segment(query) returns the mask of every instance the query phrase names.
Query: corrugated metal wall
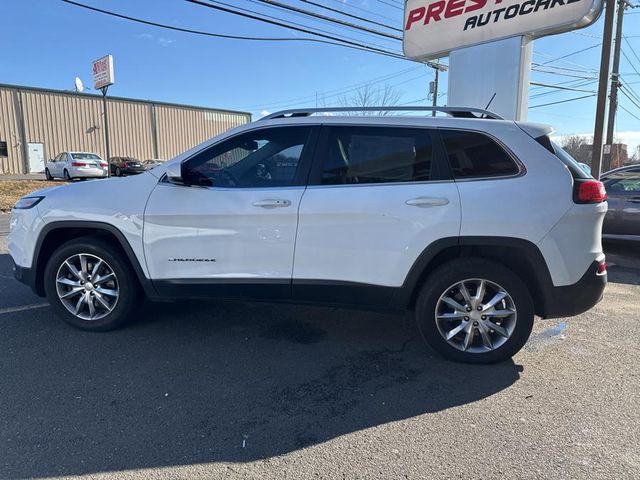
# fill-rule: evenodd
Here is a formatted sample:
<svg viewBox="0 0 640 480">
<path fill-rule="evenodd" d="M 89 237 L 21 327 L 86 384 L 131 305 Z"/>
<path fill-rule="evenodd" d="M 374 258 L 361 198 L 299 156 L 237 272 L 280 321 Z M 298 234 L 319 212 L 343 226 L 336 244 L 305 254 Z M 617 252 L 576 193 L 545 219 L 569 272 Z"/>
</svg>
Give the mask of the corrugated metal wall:
<svg viewBox="0 0 640 480">
<path fill-rule="evenodd" d="M 22 171 L 22 148 L 21 139 L 14 100 L 14 92 L 0 88 L 0 141 L 5 141 L 7 144 L 8 157 L 0 157 L 0 174 Z"/>
<path fill-rule="evenodd" d="M 7 141 L 8 157 L 0 157 L 0 174 L 11 174 L 26 173 L 25 149 L 23 143 L 44 143 L 46 160 L 63 151 L 85 151 L 96 152 L 105 158 L 102 100 L 99 96 L 7 86 L 0 86 L 0 141 Z M 229 129 L 250 121 L 250 115 L 242 112 L 234 112 L 115 98 L 109 98 L 111 156 L 131 156 L 141 159 L 157 158 L 168 159 L 196 145 Z M 21 131 L 20 117 L 24 118 L 24 140 Z"/>
</svg>

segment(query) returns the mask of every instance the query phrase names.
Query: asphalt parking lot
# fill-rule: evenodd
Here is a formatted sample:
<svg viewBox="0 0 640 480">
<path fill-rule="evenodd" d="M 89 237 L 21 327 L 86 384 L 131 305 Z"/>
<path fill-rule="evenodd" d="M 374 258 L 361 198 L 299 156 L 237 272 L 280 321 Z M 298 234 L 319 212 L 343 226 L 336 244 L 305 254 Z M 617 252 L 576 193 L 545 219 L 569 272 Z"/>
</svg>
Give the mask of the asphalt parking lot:
<svg viewBox="0 0 640 480">
<path fill-rule="evenodd" d="M 101 478 L 347 478 L 351 479 L 440 478 L 640 478 L 640 254 L 635 246 L 609 246 L 610 280 L 605 299 L 589 313 L 569 319 L 538 321 L 531 340 L 512 362 L 491 366 L 470 366 L 443 361 L 422 343 L 411 318 L 336 309 L 232 303 L 186 303 L 149 305 L 140 310 L 135 322 L 123 330 L 102 334 L 79 332 L 58 321 L 43 301 L 13 279 L 0 225 L 0 478 L 90 475 Z"/>
</svg>

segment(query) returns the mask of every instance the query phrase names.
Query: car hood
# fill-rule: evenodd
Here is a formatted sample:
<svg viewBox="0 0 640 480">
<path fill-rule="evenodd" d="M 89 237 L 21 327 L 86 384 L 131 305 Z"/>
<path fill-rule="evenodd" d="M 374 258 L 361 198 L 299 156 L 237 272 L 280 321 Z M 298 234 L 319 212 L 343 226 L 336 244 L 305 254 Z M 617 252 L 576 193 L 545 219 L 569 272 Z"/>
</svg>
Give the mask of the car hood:
<svg viewBox="0 0 640 480">
<path fill-rule="evenodd" d="M 117 217 L 142 216 L 147 199 L 158 181 L 156 177 L 145 172 L 137 176 L 76 182 L 39 191 L 33 194 L 45 197 L 38 205 L 38 210 L 45 222 L 60 220 L 77 220 L 82 219 L 112 223 L 110 219 Z"/>
</svg>

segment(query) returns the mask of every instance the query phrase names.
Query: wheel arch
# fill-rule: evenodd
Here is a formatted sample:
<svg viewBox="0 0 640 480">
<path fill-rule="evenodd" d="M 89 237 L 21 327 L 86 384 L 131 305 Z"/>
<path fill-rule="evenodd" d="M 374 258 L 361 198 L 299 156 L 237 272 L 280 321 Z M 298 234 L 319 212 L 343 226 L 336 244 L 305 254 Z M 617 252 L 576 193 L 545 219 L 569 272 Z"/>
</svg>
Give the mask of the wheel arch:
<svg viewBox="0 0 640 480">
<path fill-rule="evenodd" d="M 110 241 L 128 260 L 140 284 L 149 298 L 157 295 L 150 280 L 145 275 L 140 263 L 127 239 L 117 227 L 103 222 L 77 221 L 61 221 L 48 223 L 42 230 L 37 240 L 35 250 L 37 254 L 33 261 L 32 267 L 35 273 L 35 282 L 34 289 L 38 295 L 44 296 L 44 272 L 47 261 L 58 246 L 70 240 L 86 236 L 97 236 Z"/>
<path fill-rule="evenodd" d="M 550 273 L 543 255 L 535 244 L 523 239 L 507 237 L 475 236 L 442 238 L 426 247 L 414 263 L 405 280 L 396 300 L 403 308 L 413 310 L 419 292 L 422 285 L 433 271 L 441 265 L 456 258 L 467 257 L 476 257 L 494 261 L 512 270 L 529 288 L 534 304 L 536 314 L 545 318 L 548 301 L 547 293 L 553 286 Z"/>
</svg>

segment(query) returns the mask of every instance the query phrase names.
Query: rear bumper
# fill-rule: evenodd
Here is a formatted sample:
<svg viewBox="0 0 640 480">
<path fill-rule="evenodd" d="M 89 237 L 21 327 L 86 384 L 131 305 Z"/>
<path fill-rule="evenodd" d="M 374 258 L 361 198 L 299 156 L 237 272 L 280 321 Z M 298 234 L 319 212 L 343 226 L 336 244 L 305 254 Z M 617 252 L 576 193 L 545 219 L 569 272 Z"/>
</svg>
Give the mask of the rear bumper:
<svg viewBox="0 0 640 480">
<path fill-rule="evenodd" d="M 602 298 L 607 282 L 607 273 L 601 274 L 597 273 L 600 262 L 594 261 L 577 283 L 570 285 L 558 287 L 548 286 L 543 293 L 543 304 L 538 308 L 536 313 L 544 318 L 554 318 L 574 316 L 585 312 L 597 304 Z"/>
<path fill-rule="evenodd" d="M 78 178 L 102 178 L 107 176 L 107 169 L 91 168 L 73 168 L 69 170 L 69 172 L 71 177 Z"/>
</svg>

